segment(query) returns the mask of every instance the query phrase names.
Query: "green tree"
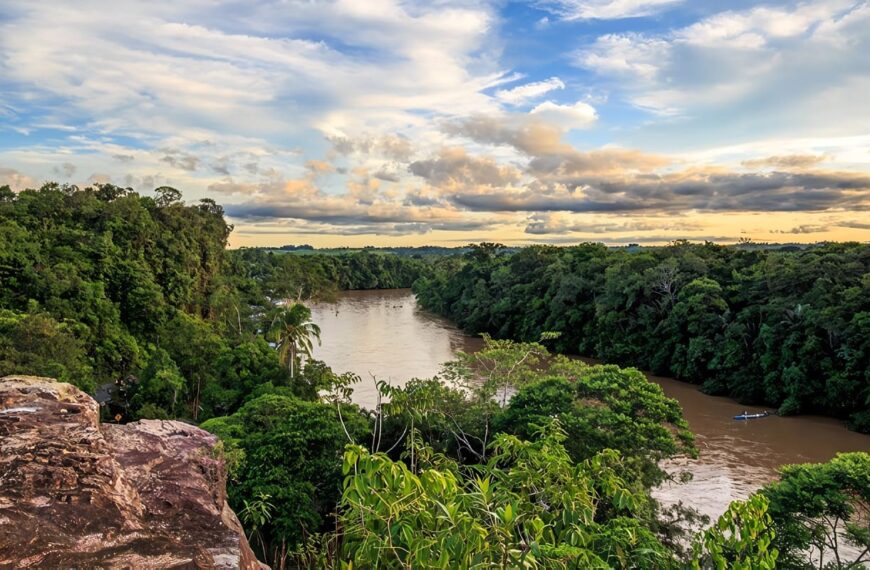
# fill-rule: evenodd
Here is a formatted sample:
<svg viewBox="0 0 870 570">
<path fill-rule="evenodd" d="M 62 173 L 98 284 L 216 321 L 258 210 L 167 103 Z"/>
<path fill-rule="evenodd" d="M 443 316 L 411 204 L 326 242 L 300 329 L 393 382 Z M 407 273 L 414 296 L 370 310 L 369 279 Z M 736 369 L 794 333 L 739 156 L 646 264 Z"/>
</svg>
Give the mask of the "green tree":
<svg viewBox="0 0 870 570">
<path fill-rule="evenodd" d="M 519 567 L 534 568 L 605 568 L 614 567 L 669 568 L 676 562 L 650 531 L 642 527 L 633 516 L 646 499 L 632 492 L 619 476 L 620 464 L 617 452 L 608 451 L 575 465 L 562 445 L 565 437 L 556 424 L 548 427 L 534 443 L 503 435 L 494 439 L 490 461 L 470 472 L 420 445 L 420 463 L 415 470 L 382 454 L 372 454 L 358 446 L 350 446 L 345 454 L 345 482 L 342 503 L 342 556 L 356 567 L 425 568 Z"/>
<path fill-rule="evenodd" d="M 333 515 L 341 492 L 341 452 L 350 439 L 361 442 L 369 433 L 369 422 L 353 407 L 342 405 L 340 415 L 337 406 L 276 395 L 265 395 L 245 403 L 233 416 L 214 418 L 203 423 L 201 427 L 218 435 L 223 442 L 225 451 L 234 458 L 235 465 L 231 473 L 233 483 L 229 488 L 230 505 L 239 512 L 266 494 L 272 507 L 270 519 L 258 523 L 257 529 L 263 546 L 259 555 L 270 564 L 279 565 L 293 547 L 302 544 L 305 534 L 323 531 L 334 527 Z"/>
<path fill-rule="evenodd" d="M 293 303 L 288 306 L 279 307 L 272 313 L 267 332 L 267 338 L 275 343 L 281 362 L 288 368 L 290 376 L 294 376 L 299 363 L 300 356 L 312 357 L 313 347 L 313 338 L 320 342 L 320 327 L 311 321 L 311 310 L 299 303 Z"/>
<path fill-rule="evenodd" d="M 659 386 L 647 380 L 643 374 L 634 369 L 622 369 L 613 365 L 589 365 L 557 356 L 548 366 L 537 371 L 537 380 L 520 389 L 511 399 L 510 404 L 495 418 L 494 427 L 498 431 L 516 434 L 521 437 L 530 437 L 537 426 L 556 416 L 569 436 L 566 446 L 574 461 L 580 461 L 606 449 L 618 449 L 624 455 L 626 467 L 649 488 L 659 483 L 667 476 L 658 465 L 662 459 L 679 455 L 696 456 L 694 440 L 677 401 L 666 397 Z"/>
<path fill-rule="evenodd" d="M 208 323 L 202 319 L 179 311 L 175 316 L 164 325 L 159 332 L 160 345 L 170 356 L 187 382 L 186 392 L 189 396 L 190 416 L 197 421 L 202 411 L 202 397 L 211 385 L 218 382 L 218 371 L 215 366 L 229 349 L 226 343 Z"/>
<path fill-rule="evenodd" d="M 202 419 L 230 414 L 237 410 L 245 400 L 261 386 L 287 386 L 291 383 L 286 369 L 279 361 L 278 356 L 263 337 L 254 337 L 222 350 L 210 367 L 214 377 L 203 387 L 201 401 Z M 306 394 L 308 399 L 316 399 L 316 394 Z"/>
<path fill-rule="evenodd" d="M 0 377 L 10 374 L 40 375 L 50 377 L 73 384 L 84 390 L 93 390 L 95 385 L 83 343 L 77 338 L 76 329 L 80 332 L 82 327 L 71 326 L 66 323 L 59 323 L 47 315 L 22 313 L 6 310 L 0 310 Z"/>
<path fill-rule="evenodd" d="M 134 419 L 167 419 L 177 417 L 179 405 L 183 400 L 187 388 L 187 384 L 178 367 L 165 350 L 161 349 L 155 349 L 148 360 L 148 364 L 134 386 L 130 398 L 130 405 Z"/>
<path fill-rule="evenodd" d="M 765 487 L 761 492 L 770 502 L 769 512 L 776 530 L 775 545 L 780 553 L 780 562 L 783 567 L 802 568 L 859 568 L 870 562 L 870 454 L 855 452 L 839 454 L 829 462 L 820 464 L 789 465 L 780 469 L 780 480 Z"/>
<path fill-rule="evenodd" d="M 181 201 L 182 195 L 180 191 L 170 186 L 160 186 L 153 191 L 156 195 L 155 202 L 159 207 L 167 207 L 173 204 L 179 203 Z"/>
<path fill-rule="evenodd" d="M 870 347 L 867 343 L 870 307 L 870 244 L 834 243 L 780 249 L 701 245 L 678 241 L 668 246 L 618 249 L 589 244 L 563 248 L 540 246 L 504 250 L 483 245 L 466 254 L 437 260 L 413 288 L 422 306 L 448 317 L 470 332 L 491 334 L 493 338 L 536 342 L 544 330 L 561 334 L 551 345 L 559 351 L 593 357 L 616 364 L 641 368 L 700 384 L 706 392 L 735 397 L 743 402 L 779 407 L 780 414 L 821 413 L 847 419 L 851 428 L 870 432 Z"/>
<path fill-rule="evenodd" d="M 730 504 L 727 510 L 711 528 L 699 534 L 694 541 L 692 567 L 698 570 L 705 569 L 726 570 L 772 570 L 777 568 L 778 551 L 772 545 L 775 535 L 771 518 L 767 513 L 769 502 L 763 495 L 755 495 L 747 501 L 736 501 Z"/>
</svg>

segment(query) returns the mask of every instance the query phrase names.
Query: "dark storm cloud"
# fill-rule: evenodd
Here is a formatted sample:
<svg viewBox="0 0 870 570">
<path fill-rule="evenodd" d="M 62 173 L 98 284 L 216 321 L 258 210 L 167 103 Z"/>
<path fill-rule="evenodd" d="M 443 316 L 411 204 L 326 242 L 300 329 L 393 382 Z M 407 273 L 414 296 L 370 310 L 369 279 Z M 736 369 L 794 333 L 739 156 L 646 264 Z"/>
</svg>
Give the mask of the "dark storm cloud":
<svg viewBox="0 0 870 570">
<path fill-rule="evenodd" d="M 462 218 L 446 219 L 435 217 L 431 219 L 423 218 L 398 208 L 383 214 L 374 213 L 370 209 L 350 204 L 343 207 L 332 204 L 319 206 L 313 204 L 289 205 L 247 203 L 246 204 L 229 205 L 225 207 L 228 216 L 250 222 L 272 221 L 286 219 L 294 219 L 337 226 L 356 226 L 377 227 L 386 224 L 395 224 L 400 227 L 410 228 L 415 227 L 420 228 L 425 227 L 427 231 L 435 230 L 452 231 L 468 231 L 490 228 L 493 224 L 489 221 L 479 221 Z M 419 230 L 405 233 L 421 233 Z"/>
<path fill-rule="evenodd" d="M 311 203 L 293 204 L 281 204 L 251 203 L 228 205 L 224 208 L 228 215 L 235 218 L 249 220 L 297 219 L 334 224 L 344 224 L 402 222 L 407 221 L 407 216 L 399 212 L 384 215 L 374 214 L 363 208 L 351 208 L 343 209 L 327 206 L 319 206 Z"/>
<path fill-rule="evenodd" d="M 678 211 L 694 210 L 715 212 L 736 211 L 821 211 L 835 208 L 866 209 L 870 198 L 870 175 L 838 172 L 805 173 L 773 172 L 744 174 L 731 173 L 684 177 L 678 175 L 644 176 L 615 181 L 606 181 L 585 177 L 563 182 L 563 186 L 540 184 L 519 192 L 479 192 L 459 193 L 449 198 L 457 205 L 473 210 L 499 212 L 539 211 L 598 212 Z"/>
<path fill-rule="evenodd" d="M 398 236 L 430 233 L 433 228 L 427 224 L 419 223 L 403 223 L 399 224 L 379 224 L 348 227 L 306 227 L 288 226 L 276 228 L 237 230 L 239 234 L 248 235 L 285 235 L 289 233 L 304 235 L 322 235 L 327 232 L 331 235 L 351 236 L 372 234 Z"/>
<path fill-rule="evenodd" d="M 528 192 L 516 195 L 507 195 L 495 193 L 479 194 L 458 194 L 451 197 L 451 201 L 457 205 L 474 211 L 505 212 L 532 212 L 559 211 L 582 212 L 617 212 L 638 211 L 648 208 L 644 205 L 627 202 L 599 202 L 581 199 L 571 196 L 538 196 Z"/>
</svg>

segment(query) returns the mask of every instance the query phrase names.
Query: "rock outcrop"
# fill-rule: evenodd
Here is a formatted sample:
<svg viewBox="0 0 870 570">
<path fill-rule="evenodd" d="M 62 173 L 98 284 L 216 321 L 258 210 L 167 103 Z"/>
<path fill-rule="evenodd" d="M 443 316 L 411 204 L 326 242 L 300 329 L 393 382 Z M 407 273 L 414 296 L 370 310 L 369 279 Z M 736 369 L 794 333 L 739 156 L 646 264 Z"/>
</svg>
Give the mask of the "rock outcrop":
<svg viewBox="0 0 870 570">
<path fill-rule="evenodd" d="M 0 379 L 0 568 L 262 568 L 253 554 L 237 518 L 226 502 L 224 463 L 215 453 L 216 437 L 196 427 L 177 421 L 146 420 L 124 425 L 100 424 L 98 403 L 71 385 L 40 377 L 10 376 Z"/>
</svg>

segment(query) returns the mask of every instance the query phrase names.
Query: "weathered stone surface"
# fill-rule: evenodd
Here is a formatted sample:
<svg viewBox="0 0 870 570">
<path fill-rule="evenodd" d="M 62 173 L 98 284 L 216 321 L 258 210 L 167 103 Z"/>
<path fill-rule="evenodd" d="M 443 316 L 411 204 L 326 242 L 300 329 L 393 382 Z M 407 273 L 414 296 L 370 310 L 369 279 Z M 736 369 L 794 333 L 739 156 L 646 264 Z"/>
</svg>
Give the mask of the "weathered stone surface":
<svg viewBox="0 0 870 570">
<path fill-rule="evenodd" d="M 237 518 L 226 502 L 224 463 L 214 455 L 216 437 L 198 428 L 178 421 L 145 420 L 127 425 L 100 425 L 98 403 L 73 386 L 40 377 L 12 376 L 0 379 L 0 568 L 259 568 Z"/>
</svg>

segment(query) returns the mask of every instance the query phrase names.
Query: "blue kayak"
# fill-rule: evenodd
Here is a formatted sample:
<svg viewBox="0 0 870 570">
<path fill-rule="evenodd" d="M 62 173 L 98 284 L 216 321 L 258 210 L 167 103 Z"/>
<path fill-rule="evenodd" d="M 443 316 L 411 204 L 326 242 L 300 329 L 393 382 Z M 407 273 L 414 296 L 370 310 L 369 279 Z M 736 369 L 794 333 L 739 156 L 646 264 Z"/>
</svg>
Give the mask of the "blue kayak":
<svg viewBox="0 0 870 570">
<path fill-rule="evenodd" d="M 734 420 L 745 420 L 761 418 L 766 417 L 771 414 L 765 410 L 764 412 L 751 414 L 746 413 L 734 416 Z"/>
</svg>

